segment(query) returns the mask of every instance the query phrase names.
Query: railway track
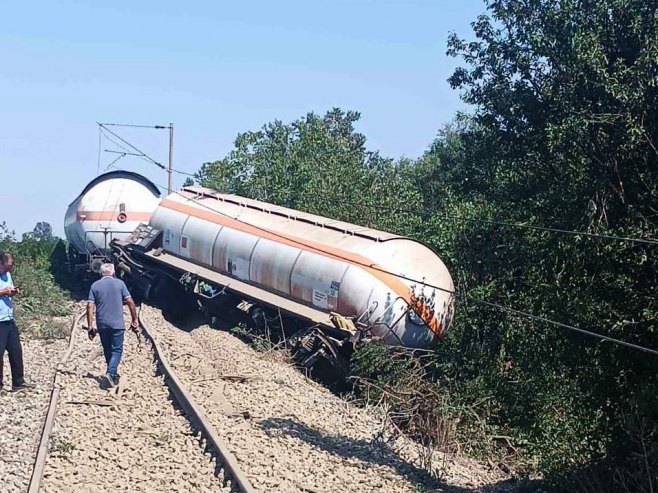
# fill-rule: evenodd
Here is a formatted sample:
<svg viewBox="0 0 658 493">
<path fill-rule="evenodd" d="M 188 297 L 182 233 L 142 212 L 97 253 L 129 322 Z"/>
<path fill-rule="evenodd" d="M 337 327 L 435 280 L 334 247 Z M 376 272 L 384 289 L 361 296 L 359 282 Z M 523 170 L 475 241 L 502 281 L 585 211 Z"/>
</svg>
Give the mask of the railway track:
<svg viewBox="0 0 658 493">
<path fill-rule="evenodd" d="M 29 489 L 30 493 L 130 491 L 141 492 L 161 491 L 327 493 L 380 491 L 414 493 L 422 489 L 447 492 L 464 492 L 463 486 L 486 485 L 492 478 L 471 463 L 451 461 L 444 477 L 457 488 L 436 482 L 421 468 L 415 465 L 413 444 L 402 439 L 381 442 L 382 422 L 372 413 L 349 404 L 299 372 L 280 355 L 258 353 L 232 334 L 206 326 L 204 320 L 188 320 L 185 327 L 171 325 L 156 308 L 144 306 L 140 313 L 143 342 L 127 331 L 121 368 L 122 382 L 116 389 L 99 388 L 105 365 L 98 340 L 89 341 L 86 332 L 80 329 L 80 314 L 72 321 L 69 345 L 58 367 Z"/>
<path fill-rule="evenodd" d="M 84 312 L 73 318 L 68 347 L 57 368 L 49 406 L 40 441 L 29 486 L 29 493 L 76 491 L 235 491 L 250 493 L 255 491 L 232 455 L 172 368 L 147 326 L 140 320 L 145 343 L 126 332 L 122 383 L 114 389 L 99 390 L 104 363 L 98 343 L 87 341 L 86 332 L 79 329 Z M 115 478 L 111 473 L 115 469 Z"/>
</svg>

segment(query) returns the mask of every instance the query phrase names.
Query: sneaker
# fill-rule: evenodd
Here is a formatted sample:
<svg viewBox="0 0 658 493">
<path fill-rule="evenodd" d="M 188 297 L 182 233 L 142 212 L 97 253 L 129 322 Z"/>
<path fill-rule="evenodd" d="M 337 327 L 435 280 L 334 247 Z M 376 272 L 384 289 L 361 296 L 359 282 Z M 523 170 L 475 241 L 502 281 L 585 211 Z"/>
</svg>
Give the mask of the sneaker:
<svg viewBox="0 0 658 493">
<path fill-rule="evenodd" d="M 108 374 L 107 373 L 104 377 L 107 383 L 109 388 L 113 388 L 115 386 L 115 382 L 113 378 Z"/>
<path fill-rule="evenodd" d="M 19 392 L 27 390 L 33 390 L 37 388 L 37 386 L 36 385 L 31 383 L 23 382 L 23 383 L 17 386 L 12 386 L 12 392 Z"/>
</svg>

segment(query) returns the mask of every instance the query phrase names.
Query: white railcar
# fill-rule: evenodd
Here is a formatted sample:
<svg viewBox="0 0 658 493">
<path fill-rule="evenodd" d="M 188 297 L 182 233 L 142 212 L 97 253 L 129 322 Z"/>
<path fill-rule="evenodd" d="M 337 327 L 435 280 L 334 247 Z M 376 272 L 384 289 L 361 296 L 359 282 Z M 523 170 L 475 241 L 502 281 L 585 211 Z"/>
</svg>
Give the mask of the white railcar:
<svg viewBox="0 0 658 493">
<path fill-rule="evenodd" d="M 447 268 L 436 254 L 426 246 L 408 238 L 232 195 L 227 195 L 200 187 L 186 187 L 162 200 L 150 219 L 150 226 L 162 232 L 162 253 L 158 257 L 160 262 L 175 263 L 178 267 L 213 280 L 212 272 L 257 287 L 317 312 L 334 312 L 358 320 L 389 344 L 423 348 L 430 347 L 447 328 L 453 316 L 454 286 Z M 194 265 L 202 266 L 203 270 L 194 269 Z M 169 262 L 163 254 L 173 257 Z"/>
<path fill-rule="evenodd" d="M 73 266 L 78 269 L 89 269 L 97 273 L 101 263 L 110 258 L 110 242 L 115 239 L 126 240 L 140 223 L 148 222 L 160 199 L 160 192 L 152 182 L 137 173 L 119 170 L 100 175 L 90 182 L 68 208 L 65 217 L 65 234 L 69 244 L 69 257 Z"/>
</svg>

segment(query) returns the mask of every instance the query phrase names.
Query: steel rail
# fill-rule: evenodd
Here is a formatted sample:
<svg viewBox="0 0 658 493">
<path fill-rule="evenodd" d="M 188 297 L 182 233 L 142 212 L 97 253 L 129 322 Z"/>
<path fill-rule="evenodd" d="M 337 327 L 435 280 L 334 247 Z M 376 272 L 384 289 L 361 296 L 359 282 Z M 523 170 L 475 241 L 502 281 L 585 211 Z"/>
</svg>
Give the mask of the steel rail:
<svg viewBox="0 0 658 493">
<path fill-rule="evenodd" d="M 241 470 L 235 457 L 228 449 L 227 445 L 218 435 L 208 419 L 181 382 L 172 368 L 157 341 L 149 332 L 142 319 L 140 308 L 139 321 L 143 334 L 152 344 L 155 358 L 159 363 L 166 378 L 167 384 L 176 400 L 190 419 L 193 419 L 201 432 L 206 437 L 207 441 L 219 456 L 223 466 L 225 476 L 231 476 L 233 488 L 237 487 L 243 493 L 255 493 L 255 490 Z"/>
<path fill-rule="evenodd" d="M 57 366 L 53 380 L 53 388 L 45 422 L 44 423 L 28 489 L 28 493 L 37 493 L 40 489 L 48 452 L 48 445 L 51 432 L 54 424 L 60 393 L 60 375 L 64 365 L 68 360 L 72 352 L 75 338 L 75 328 L 85 315 L 87 311 L 82 311 L 72 320 L 67 350 Z"/>
<path fill-rule="evenodd" d="M 144 336 L 151 342 L 153 349 L 153 357 L 165 375 L 165 383 L 171 391 L 174 397 L 187 416 L 188 420 L 193 422 L 206 439 L 209 446 L 217 453 L 226 478 L 232 479 L 233 487 L 244 493 L 255 493 L 255 490 L 239 467 L 237 460 L 217 433 L 201 409 L 195 402 L 172 368 L 157 341 L 149 331 L 143 321 L 140 310 L 139 322 Z M 53 388 L 45 422 L 43 427 L 28 489 L 28 493 L 36 493 L 40 491 L 48 453 L 48 446 L 50 437 L 55 421 L 61 388 L 60 379 L 64 364 L 68 361 L 74 347 L 76 328 L 87 312 L 83 311 L 77 315 L 72 320 L 67 350 L 58 364 L 53 381 Z"/>
</svg>

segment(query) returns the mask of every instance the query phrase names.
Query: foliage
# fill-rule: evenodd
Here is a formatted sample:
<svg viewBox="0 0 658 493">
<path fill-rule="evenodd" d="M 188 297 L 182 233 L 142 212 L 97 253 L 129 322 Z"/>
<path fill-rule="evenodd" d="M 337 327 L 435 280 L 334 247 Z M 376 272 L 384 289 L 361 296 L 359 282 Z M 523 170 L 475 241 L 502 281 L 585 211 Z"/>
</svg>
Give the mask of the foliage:
<svg viewBox="0 0 658 493">
<path fill-rule="evenodd" d="M 658 217 L 658 154 L 654 145 L 658 137 L 658 124 L 653 109 L 658 98 L 656 4 L 639 0 L 574 1 L 502 0 L 488 2 L 489 15 L 480 16 L 473 25 L 477 40 L 470 43 L 452 36 L 448 52 L 463 59 L 468 66 L 457 69 L 449 81 L 476 110 L 466 125 L 453 138 L 440 137 L 423 160 L 431 178 L 448 176 L 447 196 L 491 211 L 491 218 L 627 237 L 654 238 Z M 479 348 L 467 350 L 464 356 L 483 365 L 481 370 L 458 374 L 463 381 L 478 382 L 502 409 L 493 416 L 493 423 L 523 432 L 544 471 L 565 473 L 607 462 L 623 472 L 622 459 L 647 452 L 631 444 L 624 416 L 636 415 L 647 424 L 645 442 L 655 456 L 658 449 L 658 365 L 654 357 L 613 345 L 600 343 L 541 324 L 505 317 L 480 306 L 462 306 L 462 323 L 446 344 L 456 348 L 459 337 L 478 335 Z M 646 346 L 658 348 L 658 258 L 655 245 L 550 234 L 476 223 L 455 250 L 461 253 L 453 271 L 463 272 L 462 289 L 482 298 Z M 441 201 L 427 200 L 428 207 L 442 207 Z M 645 482 L 656 472 L 646 471 Z M 658 471 L 657 460 L 648 465 Z"/>
<path fill-rule="evenodd" d="M 52 229 L 51 225 L 47 222 L 38 222 L 32 232 L 26 233 L 23 235 L 23 239 L 32 239 L 38 241 L 50 242 L 54 242 L 55 240 L 52 233 Z"/>
<path fill-rule="evenodd" d="M 21 241 L 17 241 L 14 235 L 3 222 L 0 226 L 0 251 L 6 251 L 13 254 L 15 261 L 12 277 L 15 285 L 21 288 L 21 294 L 15 297 L 15 315 L 22 332 L 30 337 L 41 338 L 51 338 L 64 337 L 66 330 L 66 321 L 60 318 L 70 314 L 70 307 L 68 295 L 55 281 L 54 274 L 61 278 L 64 276 L 65 269 L 64 264 L 65 256 L 60 255 L 64 242 L 46 234 L 51 229 L 38 226 L 48 223 L 39 223 L 32 234 L 26 234 Z"/>
<path fill-rule="evenodd" d="M 288 207 L 319 213 L 340 219 L 365 224 L 380 222 L 380 218 L 362 209 L 346 206 L 352 203 L 364 203 L 387 207 L 398 207 L 402 204 L 415 204 L 420 197 L 397 163 L 365 148 L 365 136 L 355 131 L 354 125 L 360 117 L 359 113 L 334 109 L 322 117 L 311 113 L 289 124 L 278 121 L 266 125 L 259 131 L 242 133 L 236 138 L 235 147 L 224 159 L 203 165 L 197 177 L 201 184 L 221 191 L 250 197 Z"/>
<path fill-rule="evenodd" d="M 648 243 L 555 233 L 508 225 L 528 224 L 621 237 L 654 240 L 658 219 L 658 119 L 655 110 L 658 99 L 658 6 L 646 0 L 489 0 L 486 13 L 474 21 L 475 41 L 466 41 L 453 34 L 447 52 L 464 60 L 449 81 L 473 108 L 472 115 L 457 115 L 419 159 L 394 161 L 365 148 L 365 137 L 354 130 L 359 114 L 334 109 L 322 117 L 312 114 L 289 124 L 276 122 L 238 136 L 235 149 L 223 159 L 203 166 L 197 178 L 206 186 L 418 238 L 431 245 L 448 265 L 460 292 L 456 320 L 427 371 L 445 397 L 436 407 L 448 423 L 458 419 L 455 444 L 472 455 L 486 457 L 521 474 L 540 472 L 574 490 L 649 491 L 658 480 L 658 360 L 653 356 L 547 324 L 512 315 L 481 302 L 495 303 L 651 348 L 658 348 L 658 245 Z M 365 347 L 357 353 L 352 371 L 363 379 L 398 390 L 409 369 L 386 352 Z"/>
</svg>

